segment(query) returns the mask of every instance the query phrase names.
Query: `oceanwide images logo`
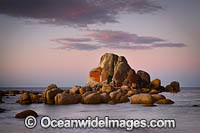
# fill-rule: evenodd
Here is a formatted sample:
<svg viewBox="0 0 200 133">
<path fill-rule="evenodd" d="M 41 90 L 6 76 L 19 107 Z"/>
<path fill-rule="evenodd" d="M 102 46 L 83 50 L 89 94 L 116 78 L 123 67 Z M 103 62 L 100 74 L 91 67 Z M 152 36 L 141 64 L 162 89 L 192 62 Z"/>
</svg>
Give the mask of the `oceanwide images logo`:
<svg viewBox="0 0 200 133">
<path fill-rule="evenodd" d="M 40 125 L 41 127 L 46 129 L 49 128 L 115 128 L 126 129 L 127 131 L 131 131 L 135 128 L 175 128 L 176 126 L 176 121 L 173 119 L 153 119 L 149 121 L 148 121 L 144 119 L 111 119 L 107 116 L 104 117 L 104 119 L 101 119 L 97 116 L 93 118 L 90 116 L 87 117 L 87 119 L 52 119 L 48 116 L 42 116 L 40 120 Z M 24 122 L 26 127 L 30 129 L 32 129 L 36 127 L 37 123 L 37 119 L 33 116 L 27 116 Z"/>
</svg>

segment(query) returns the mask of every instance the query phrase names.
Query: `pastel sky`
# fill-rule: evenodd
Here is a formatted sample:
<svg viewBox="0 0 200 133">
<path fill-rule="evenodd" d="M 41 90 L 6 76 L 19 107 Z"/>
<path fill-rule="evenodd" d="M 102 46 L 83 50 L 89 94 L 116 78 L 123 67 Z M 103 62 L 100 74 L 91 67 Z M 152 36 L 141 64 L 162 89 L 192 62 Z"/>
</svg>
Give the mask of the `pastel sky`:
<svg viewBox="0 0 200 133">
<path fill-rule="evenodd" d="M 146 71 L 151 75 L 151 79 L 160 78 L 163 86 L 174 80 L 180 81 L 181 86 L 190 87 L 195 87 L 200 86 L 200 44 L 200 0 L 97 0 L 19 0 L 0 0 L 0 87 L 44 87 L 55 82 L 58 86 L 63 87 L 78 85 L 85 85 L 90 70 L 98 65 L 101 56 L 107 52 L 125 56 L 129 64 L 135 71 L 142 70 Z"/>
</svg>

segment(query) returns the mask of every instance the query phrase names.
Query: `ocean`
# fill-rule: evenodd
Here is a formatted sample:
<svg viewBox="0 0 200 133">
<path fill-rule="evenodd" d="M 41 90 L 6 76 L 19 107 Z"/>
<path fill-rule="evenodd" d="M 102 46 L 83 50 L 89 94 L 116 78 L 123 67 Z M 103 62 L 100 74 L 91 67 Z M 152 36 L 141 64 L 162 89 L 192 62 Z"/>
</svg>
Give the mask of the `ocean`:
<svg viewBox="0 0 200 133">
<path fill-rule="evenodd" d="M 145 107 L 142 105 L 138 105 L 127 103 L 118 104 L 112 105 L 106 104 L 88 105 L 84 104 L 62 105 L 51 105 L 41 104 L 21 105 L 14 102 L 18 100 L 20 95 L 13 96 L 9 96 L 9 98 L 3 97 L 3 101 L 6 103 L 0 103 L 0 108 L 8 110 L 0 114 L 0 132 L 5 133 L 9 132 L 9 133 L 36 132 L 38 133 L 43 132 L 49 132 L 53 133 L 58 132 L 82 133 L 91 132 L 91 133 L 95 132 L 100 133 L 105 132 L 109 133 L 116 132 L 118 133 L 129 132 L 124 129 L 115 129 L 101 128 L 72 129 L 65 128 L 61 129 L 57 128 L 49 128 L 45 129 L 41 127 L 38 122 L 36 127 L 32 129 L 29 129 L 25 127 L 23 119 L 16 119 L 15 117 L 16 113 L 18 113 L 24 110 L 31 109 L 35 111 L 39 114 L 38 121 L 43 116 L 49 116 L 53 119 L 85 119 L 89 116 L 93 117 L 97 116 L 103 119 L 106 115 L 113 119 L 145 119 L 149 120 L 154 119 L 176 119 L 176 128 L 172 129 L 167 129 L 163 128 L 161 129 L 157 128 L 135 129 L 130 132 L 141 133 L 172 133 L 176 132 L 181 133 L 186 133 L 190 132 L 195 133 L 199 133 L 200 129 L 199 123 L 200 121 L 200 107 L 194 107 L 191 105 L 200 105 L 200 88 L 186 87 L 188 88 L 181 88 L 181 92 L 175 94 L 166 92 L 162 93 L 167 98 L 172 99 L 175 103 L 171 105 L 158 105 L 154 107 Z M 24 90 L 41 92 L 46 88 L 13 88 L 11 89 Z M 8 90 L 8 88 L 0 88 L 2 90 Z"/>
</svg>

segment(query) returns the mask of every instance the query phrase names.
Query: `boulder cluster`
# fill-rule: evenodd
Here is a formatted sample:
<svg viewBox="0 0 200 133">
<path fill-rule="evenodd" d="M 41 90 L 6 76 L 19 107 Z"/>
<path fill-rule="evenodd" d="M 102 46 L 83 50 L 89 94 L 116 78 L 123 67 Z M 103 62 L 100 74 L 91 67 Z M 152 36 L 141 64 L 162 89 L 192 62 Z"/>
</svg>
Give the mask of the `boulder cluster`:
<svg viewBox="0 0 200 133">
<path fill-rule="evenodd" d="M 19 103 L 24 104 L 38 103 L 53 104 L 61 105 L 83 103 L 81 104 L 102 104 L 100 103 L 109 104 L 113 104 L 129 102 L 129 100 L 131 104 L 143 104 L 149 106 L 155 105 L 153 103 L 160 104 L 171 104 L 175 103 L 172 100 L 168 99 L 163 95 L 157 93 L 165 92 L 169 92 L 176 93 L 180 91 L 180 86 L 178 82 L 174 81 L 165 87 L 161 85 L 161 79 L 155 79 L 151 81 L 150 75 L 146 72 L 142 70 L 136 71 L 130 67 L 125 57 L 109 53 L 105 53 L 100 60 L 99 66 L 93 69 L 89 73 L 88 79 L 86 85 L 87 86 L 75 86 L 68 90 L 63 90 L 59 88 L 54 84 L 49 85 L 42 94 L 37 94 L 29 92 L 25 92 L 21 95 L 20 100 L 16 101 Z"/>
</svg>

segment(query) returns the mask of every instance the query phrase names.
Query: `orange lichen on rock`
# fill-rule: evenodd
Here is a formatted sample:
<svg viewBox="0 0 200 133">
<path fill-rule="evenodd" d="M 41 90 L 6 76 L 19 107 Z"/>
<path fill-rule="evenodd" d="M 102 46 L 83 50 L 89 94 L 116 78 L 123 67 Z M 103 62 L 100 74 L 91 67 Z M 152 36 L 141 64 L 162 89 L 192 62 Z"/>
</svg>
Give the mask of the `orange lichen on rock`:
<svg viewBox="0 0 200 133">
<path fill-rule="evenodd" d="M 95 82 L 100 82 L 100 78 L 101 74 L 100 70 L 102 69 L 98 68 L 94 71 L 91 71 L 89 75 L 91 79 L 92 77 Z"/>
</svg>

